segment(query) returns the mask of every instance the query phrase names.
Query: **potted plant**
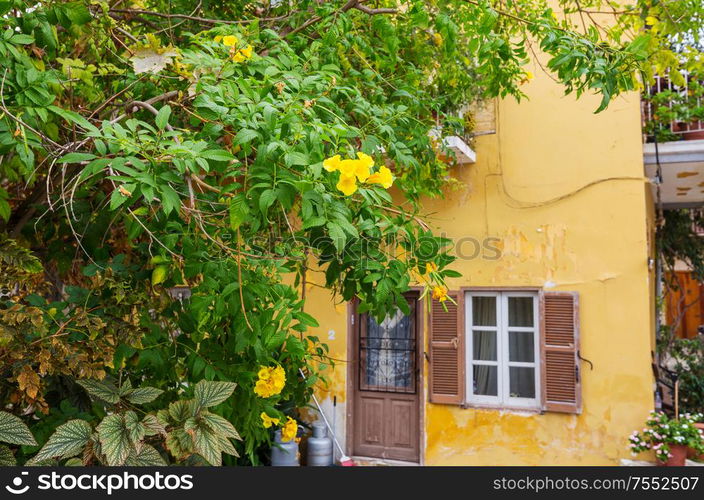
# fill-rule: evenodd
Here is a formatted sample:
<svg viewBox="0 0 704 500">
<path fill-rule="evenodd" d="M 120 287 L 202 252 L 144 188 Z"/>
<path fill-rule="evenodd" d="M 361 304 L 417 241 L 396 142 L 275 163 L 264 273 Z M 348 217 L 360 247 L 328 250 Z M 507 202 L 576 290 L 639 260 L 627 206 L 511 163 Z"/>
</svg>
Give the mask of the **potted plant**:
<svg viewBox="0 0 704 500">
<path fill-rule="evenodd" d="M 698 413 L 691 416 L 693 423 L 694 421 L 693 425 L 703 433 L 704 433 L 704 414 Z M 688 448 L 688 458 L 692 459 L 697 461 L 704 462 L 704 453 L 702 453 L 693 448 Z"/>
<path fill-rule="evenodd" d="M 695 426 L 695 418 L 689 414 L 684 414 L 677 418 L 669 418 L 665 413 L 652 411 L 645 427 L 641 432 L 634 431 L 629 438 L 631 453 L 636 454 L 648 450 L 654 451 L 658 465 L 673 466 L 683 466 L 686 460 L 688 448 L 692 448 L 698 454 L 704 453 L 704 432 Z"/>
</svg>

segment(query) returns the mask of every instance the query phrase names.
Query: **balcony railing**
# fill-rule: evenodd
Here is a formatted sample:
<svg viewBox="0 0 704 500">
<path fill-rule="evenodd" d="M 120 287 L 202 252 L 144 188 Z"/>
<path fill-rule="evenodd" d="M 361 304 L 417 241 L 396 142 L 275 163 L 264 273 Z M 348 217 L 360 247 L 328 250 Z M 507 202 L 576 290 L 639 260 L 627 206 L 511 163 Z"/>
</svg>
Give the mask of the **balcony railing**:
<svg viewBox="0 0 704 500">
<path fill-rule="evenodd" d="M 641 105 L 644 142 L 653 142 L 656 130 L 659 142 L 704 139 L 704 100 L 702 96 L 702 87 L 704 83 L 688 74 L 684 74 L 684 84 L 680 86 L 674 84 L 669 78 L 662 76 L 656 76 L 654 84 L 644 93 Z"/>
</svg>

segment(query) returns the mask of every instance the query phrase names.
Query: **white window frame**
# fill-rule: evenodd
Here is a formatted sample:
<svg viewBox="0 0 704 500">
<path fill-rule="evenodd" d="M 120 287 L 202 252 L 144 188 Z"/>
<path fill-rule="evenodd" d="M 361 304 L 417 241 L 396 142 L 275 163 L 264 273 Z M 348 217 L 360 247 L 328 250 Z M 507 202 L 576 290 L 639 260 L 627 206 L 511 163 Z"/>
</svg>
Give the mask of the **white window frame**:
<svg viewBox="0 0 704 500">
<path fill-rule="evenodd" d="M 540 332 L 539 297 L 537 292 L 507 291 L 466 291 L 464 299 L 465 306 L 466 386 L 466 405 L 471 406 L 496 407 L 497 408 L 540 409 L 541 382 L 540 347 Z M 535 380 L 535 397 L 530 399 L 510 396 L 509 367 L 529 367 L 534 368 Z M 530 327 L 508 327 L 508 301 L 509 297 L 531 297 L 533 301 L 533 311 L 534 325 Z M 516 332 L 532 332 L 534 340 L 534 362 L 518 362 L 509 360 L 509 330 Z M 486 365 L 497 366 L 497 396 L 479 395 L 473 394 L 473 369 L 474 365 Z M 497 335 L 497 361 L 473 360 L 473 340 L 474 330 L 483 331 L 495 331 Z M 494 297 L 496 301 L 496 312 L 497 316 L 496 327 L 473 326 L 473 297 Z"/>
</svg>

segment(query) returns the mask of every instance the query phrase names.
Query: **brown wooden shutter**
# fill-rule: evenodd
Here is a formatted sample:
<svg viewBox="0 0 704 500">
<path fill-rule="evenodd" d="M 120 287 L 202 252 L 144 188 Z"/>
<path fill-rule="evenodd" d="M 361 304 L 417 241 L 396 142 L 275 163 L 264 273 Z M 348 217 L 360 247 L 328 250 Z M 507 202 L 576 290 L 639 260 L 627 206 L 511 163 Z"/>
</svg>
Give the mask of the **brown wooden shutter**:
<svg viewBox="0 0 704 500">
<path fill-rule="evenodd" d="M 444 302 L 448 311 L 444 310 L 442 303 L 436 300 L 432 300 L 430 320 L 430 350 L 429 373 L 430 401 L 434 403 L 463 405 L 464 401 L 465 360 L 464 337 L 463 294 L 459 292 L 449 292 L 448 295 L 458 304 L 454 304 L 448 300 Z"/>
<path fill-rule="evenodd" d="M 578 296 L 577 292 L 542 292 L 540 302 L 541 324 L 542 407 L 546 411 L 572 413 L 581 413 L 581 377 L 579 361 L 579 329 Z"/>
</svg>

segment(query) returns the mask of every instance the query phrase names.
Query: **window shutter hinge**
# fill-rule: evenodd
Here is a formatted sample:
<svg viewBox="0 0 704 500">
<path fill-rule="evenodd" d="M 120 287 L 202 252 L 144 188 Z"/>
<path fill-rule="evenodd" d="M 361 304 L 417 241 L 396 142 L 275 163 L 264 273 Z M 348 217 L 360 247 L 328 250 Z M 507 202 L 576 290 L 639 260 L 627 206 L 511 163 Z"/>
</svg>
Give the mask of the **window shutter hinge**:
<svg viewBox="0 0 704 500">
<path fill-rule="evenodd" d="M 354 325 L 355 323 L 355 316 L 353 313 L 351 316 L 351 324 Z"/>
</svg>

